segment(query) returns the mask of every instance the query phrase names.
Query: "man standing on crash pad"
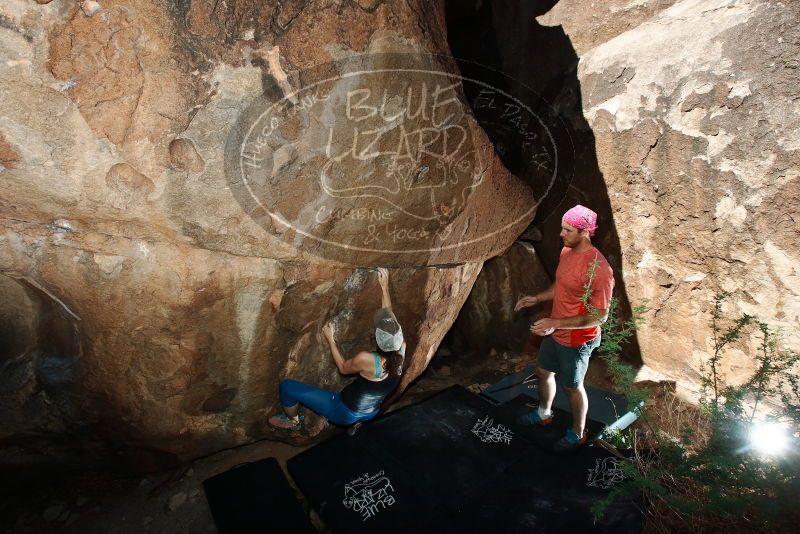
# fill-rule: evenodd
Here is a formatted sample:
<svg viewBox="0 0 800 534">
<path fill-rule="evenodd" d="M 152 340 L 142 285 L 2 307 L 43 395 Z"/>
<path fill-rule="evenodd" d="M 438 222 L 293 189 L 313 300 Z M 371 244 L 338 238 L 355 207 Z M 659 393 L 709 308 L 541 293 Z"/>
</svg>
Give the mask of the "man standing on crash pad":
<svg viewBox="0 0 800 534">
<path fill-rule="evenodd" d="M 515 311 L 549 300 L 553 300 L 551 316 L 537 320 L 531 328 L 532 333 L 545 337 L 539 350 L 537 373 L 539 380 L 539 408 L 519 418 L 521 424 L 545 426 L 553 421 L 552 404 L 555 396 L 557 375 L 566 389 L 573 417 L 573 425 L 555 445 L 556 452 L 572 451 L 584 444 L 587 436 L 585 426 L 588 402 L 583 383 L 591 352 L 600 345 L 601 337 L 600 326 L 606 319 L 614 283 L 612 271 L 605 257 L 590 242 L 598 224 L 596 212 L 578 204 L 563 215 L 560 236 L 563 243 L 554 283 L 549 289 L 535 295 L 522 297 L 515 305 Z"/>
</svg>

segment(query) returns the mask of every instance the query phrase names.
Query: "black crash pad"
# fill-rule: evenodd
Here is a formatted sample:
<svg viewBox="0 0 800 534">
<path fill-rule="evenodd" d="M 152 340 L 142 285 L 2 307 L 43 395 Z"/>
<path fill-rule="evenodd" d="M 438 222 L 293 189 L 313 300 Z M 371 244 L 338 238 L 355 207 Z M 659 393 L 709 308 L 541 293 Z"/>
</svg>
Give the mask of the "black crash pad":
<svg viewBox="0 0 800 534">
<path fill-rule="evenodd" d="M 587 469 L 584 464 L 595 461 L 593 456 L 582 463 L 575 458 L 590 455 L 608 456 L 604 451 L 583 449 L 576 455 L 558 456 L 536 443 L 543 440 L 530 427 L 519 427 L 514 420 L 519 406 L 501 407 L 458 386 L 454 386 L 425 400 L 390 413 L 368 423 L 353 437 L 340 434 L 290 459 L 287 465 L 290 475 L 334 532 L 346 534 L 365 532 L 494 532 L 493 521 L 517 532 L 556 532 L 542 527 L 542 521 L 578 528 L 580 532 L 606 531 L 593 524 L 589 512 L 592 503 L 606 495 L 609 489 L 586 488 Z M 633 503 L 623 503 L 620 516 L 612 516 L 607 525 L 622 532 L 635 532 L 642 516 Z"/>
<path fill-rule="evenodd" d="M 220 534 L 280 534 L 285 533 L 310 534 L 316 532 L 290 486 L 280 466 L 275 458 L 267 458 L 254 462 L 240 465 L 204 481 L 203 485 L 213 518 Z"/>
<path fill-rule="evenodd" d="M 418 404 L 405 407 L 368 423 L 355 436 L 339 435 L 296 456 L 287 463 L 289 473 L 323 518 L 337 532 L 401 532 L 418 531 L 454 509 L 480 488 L 482 484 L 519 459 L 531 444 L 511 431 L 509 423 L 495 406 L 456 385 Z"/>
<path fill-rule="evenodd" d="M 567 532 L 584 532 L 616 534 L 635 534 L 641 532 L 643 516 L 640 511 L 641 499 L 626 497 L 611 504 L 596 522 L 591 512 L 593 505 L 603 499 L 614 486 L 623 480 L 617 459 L 600 447 L 583 447 L 574 455 L 555 457 L 541 449 L 532 449 L 524 458 L 506 469 L 504 473 L 485 485 L 481 495 L 464 502 L 460 510 L 442 522 L 436 531 L 443 534 L 460 534 L 466 532 L 502 532 L 506 534 L 559 534 Z"/>
</svg>

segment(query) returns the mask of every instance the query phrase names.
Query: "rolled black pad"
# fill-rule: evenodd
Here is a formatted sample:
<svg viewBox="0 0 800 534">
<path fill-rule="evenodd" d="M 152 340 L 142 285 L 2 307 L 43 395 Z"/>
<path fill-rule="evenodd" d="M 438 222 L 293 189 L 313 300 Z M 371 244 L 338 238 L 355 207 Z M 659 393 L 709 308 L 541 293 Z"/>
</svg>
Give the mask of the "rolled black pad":
<svg viewBox="0 0 800 534">
<path fill-rule="evenodd" d="M 538 381 L 535 374 L 535 366 L 529 366 L 523 370 L 505 377 L 482 392 L 481 395 L 499 404 L 505 404 L 514 400 L 520 395 L 524 395 L 538 402 Z M 628 401 L 625 396 L 584 384 L 589 403 L 587 418 L 608 425 L 615 423 L 621 417 L 634 408 Z M 554 400 L 553 407 L 566 411 L 570 410 L 569 401 L 562 384 L 558 383 Z"/>
<path fill-rule="evenodd" d="M 276 533 L 309 534 L 316 533 L 275 458 L 268 458 L 241 465 L 205 480 L 203 484 L 207 500 L 219 534 L 263 534 Z"/>
</svg>

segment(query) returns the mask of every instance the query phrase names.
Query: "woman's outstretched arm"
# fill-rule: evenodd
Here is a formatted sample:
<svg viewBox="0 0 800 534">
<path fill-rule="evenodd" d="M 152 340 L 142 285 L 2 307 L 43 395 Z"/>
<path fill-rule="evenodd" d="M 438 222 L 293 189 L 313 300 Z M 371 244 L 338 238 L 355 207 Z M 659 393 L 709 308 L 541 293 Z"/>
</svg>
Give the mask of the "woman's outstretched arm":
<svg viewBox="0 0 800 534">
<path fill-rule="evenodd" d="M 382 293 L 382 307 L 392 311 L 392 306 L 391 299 L 389 291 L 389 274 L 386 268 L 377 268 L 378 280 L 381 287 Z"/>
<path fill-rule="evenodd" d="M 343 357 L 336 343 L 333 333 L 333 329 L 331 323 L 326 323 L 323 328 L 322 332 L 329 345 L 333 359 L 340 373 L 346 375 L 358 373 L 364 370 L 367 370 L 370 365 L 374 368 L 374 363 L 370 357 L 370 353 L 360 353 L 354 357 L 348 360 Z"/>
</svg>

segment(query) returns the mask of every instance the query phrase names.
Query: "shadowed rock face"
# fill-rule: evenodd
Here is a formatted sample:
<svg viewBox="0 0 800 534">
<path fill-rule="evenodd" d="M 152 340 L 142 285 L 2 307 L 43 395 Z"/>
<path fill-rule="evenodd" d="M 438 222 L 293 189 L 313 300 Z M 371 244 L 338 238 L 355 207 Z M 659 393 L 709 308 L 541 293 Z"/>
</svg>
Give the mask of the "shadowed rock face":
<svg viewBox="0 0 800 534">
<path fill-rule="evenodd" d="M 446 53 L 442 7 L 428 2 L 375 2 L 151 1 L 100 1 L 100 9 L 82 9 L 69 0 L 44 3 L 11 0 L 0 7 L 3 57 L 13 58 L 0 64 L 0 270 L 10 282 L 0 285 L 0 313 L 19 318 L 20 337 L 41 348 L 34 359 L 20 343 L 2 347 L 0 366 L 15 365 L 15 383 L 3 372 L 0 387 L 14 390 L 14 403 L 37 402 L 42 409 L 24 420 L 0 421 L 0 445 L 41 436 L 38 460 L 52 452 L 45 439 L 84 432 L 156 454 L 131 457 L 137 468 L 153 468 L 161 459 L 186 458 L 267 436 L 266 418 L 277 405 L 277 384 L 287 376 L 337 390 L 343 384 L 318 333 L 322 323 L 332 317 L 345 354 L 372 346 L 371 316 L 381 296 L 369 266 L 391 265 L 392 294 L 411 349 L 402 388 L 423 371 L 468 294 L 484 260 L 508 247 L 534 216 L 532 196 L 499 162 L 463 100 L 455 64 L 434 54 Z M 257 103 L 280 103 L 274 132 L 261 129 L 251 141 L 271 158 L 269 170 L 241 182 L 229 171 L 247 147 L 236 145 L 249 109 Z M 388 52 L 424 58 L 433 74 L 405 83 L 396 71 L 375 74 L 351 87 L 341 65 L 358 53 L 371 57 Z M 371 232 L 358 214 L 393 210 L 411 214 L 375 227 L 388 235 L 389 222 L 405 228 L 404 240 L 424 229 L 428 239 L 410 255 L 402 244 L 365 251 L 354 246 Z M 73 340 L 56 346 L 43 344 L 43 329 L 34 327 L 41 309 L 61 310 Z M 418 104 L 422 87 L 440 91 L 439 107 L 429 93 L 424 114 L 400 116 L 401 102 L 391 94 L 401 86 Z M 353 132 L 381 130 L 389 134 L 377 145 L 380 158 L 352 149 Z M 411 192 L 374 195 L 341 194 L 355 187 L 372 186 L 390 177 Z M 334 80 L 324 105 L 301 98 L 322 72 Z M 385 87 L 390 92 L 383 116 L 371 115 L 372 102 L 352 102 L 353 91 L 372 90 L 379 99 Z M 302 226 L 311 206 L 316 214 L 325 209 L 320 228 Z M 261 184 L 255 207 L 239 193 Z M 325 152 L 319 133 L 335 132 L 333 149 Z M 56 377 L 64 393 L 57 396 L 41 384 Z M 34 454 L 9 460 L 14 466 L 38 461 Z M 308 431 L 315 436 L 325 425 L 312 417 Z M 27 305 L 32 286 L 39 296 Z"/>
<path fill-rule="evenodd" d="M 546 304 L 518 312 L 514 312 L 514 305 L 521 296 L 536 294 L 548 288 L 552 282 L 545 272 L 532 245 L 521 241 L 516 243 L 504 254 L 486 262 L 447 339 L 447 343 L 455 354 L 465 353 L 488 354 L 491 349 L 529 352 L 539 340 L 529 330 L 535 318 L 550 310 Z"/>
</svg>

